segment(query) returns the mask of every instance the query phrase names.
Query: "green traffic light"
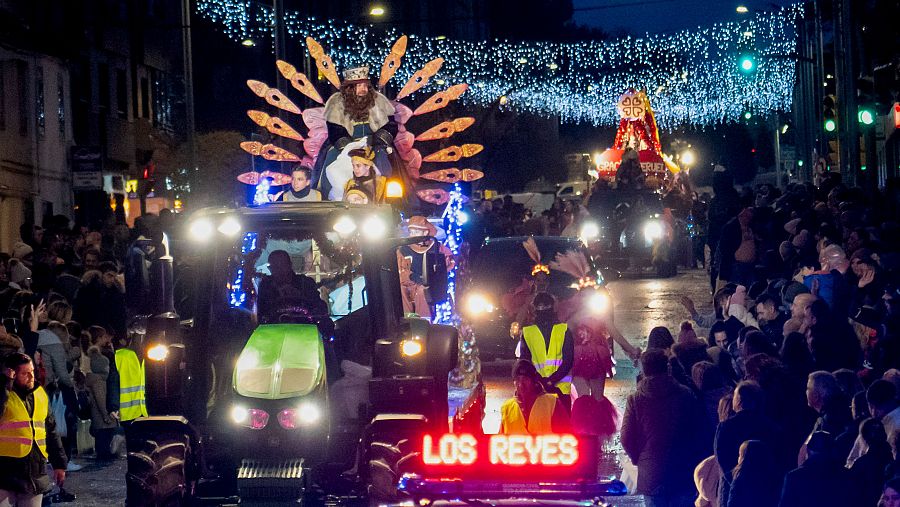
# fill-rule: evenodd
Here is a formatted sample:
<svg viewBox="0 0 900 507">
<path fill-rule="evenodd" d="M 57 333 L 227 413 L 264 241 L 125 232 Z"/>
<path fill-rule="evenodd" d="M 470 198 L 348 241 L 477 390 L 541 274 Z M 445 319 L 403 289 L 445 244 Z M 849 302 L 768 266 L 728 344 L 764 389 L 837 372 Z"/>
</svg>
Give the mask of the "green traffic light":
<svg viewBox="0 0 900 507">
<path fill-rule="evenodd" d="M 865 125 L 872 125 L 875 120 L 875 115 L 873 111 L 868 109 L 861 109 L 858 113 L 858 121 Z"/>
<path fill-rule="evenodd" d="M 829 119 L 825 121 L 824 127 L 827 132 L 832 132 L 836 130 L 836 124 L 835 120 L 831 119 Z"/>
</svg>

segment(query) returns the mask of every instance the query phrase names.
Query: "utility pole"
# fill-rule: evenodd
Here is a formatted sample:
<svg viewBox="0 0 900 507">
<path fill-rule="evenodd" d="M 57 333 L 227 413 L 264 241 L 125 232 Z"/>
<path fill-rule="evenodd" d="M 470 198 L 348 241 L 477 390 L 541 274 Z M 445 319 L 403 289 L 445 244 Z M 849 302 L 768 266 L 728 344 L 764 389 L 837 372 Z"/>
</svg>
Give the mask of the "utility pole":
<svg viewBox="0 0 900 507">
<path fill-rule="evenodd" d="M 186 117 L 185 122 L 187 138 L 187 142 L 189 147 L 189 171 L 196 171 L 198 162 L 197 157 L 193 79 L 192 49 L 191 36 L 191 11 L 190 0 L 181 0 L 182 10 L 183 65 L 185 102 L 185 109 Z"/>
<path fill-rule="evenodd" d="M 859 131 L 857 117 L 856 76 L 854 61 L 853 42 L 852 0 L 834 0 L 835 31 L 835 53 L 836 87 L 838 99 L 838 136 L 840 148 L 842 180 L 851 185 L 856 184 L 860 160 Z"/>
</svg>

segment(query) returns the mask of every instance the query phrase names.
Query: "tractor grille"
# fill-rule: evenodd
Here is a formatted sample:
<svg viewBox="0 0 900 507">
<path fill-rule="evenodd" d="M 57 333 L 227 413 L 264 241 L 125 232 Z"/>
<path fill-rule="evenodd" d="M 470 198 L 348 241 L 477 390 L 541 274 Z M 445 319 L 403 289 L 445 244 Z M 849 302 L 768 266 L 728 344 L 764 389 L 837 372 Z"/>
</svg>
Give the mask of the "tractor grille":
<svg viewBox="0 0 900 507">
<path fill-rule="evenodd" d="M 270 499 L 287 500 L 300 498 L 304 492 L 305 479 L 302 459 L 294 459 L 279 461 L 268 461 L 249 459 L 243 459 L 237 475 L 237 482 L 239 494 L 242 499 Z"/>
</svg>

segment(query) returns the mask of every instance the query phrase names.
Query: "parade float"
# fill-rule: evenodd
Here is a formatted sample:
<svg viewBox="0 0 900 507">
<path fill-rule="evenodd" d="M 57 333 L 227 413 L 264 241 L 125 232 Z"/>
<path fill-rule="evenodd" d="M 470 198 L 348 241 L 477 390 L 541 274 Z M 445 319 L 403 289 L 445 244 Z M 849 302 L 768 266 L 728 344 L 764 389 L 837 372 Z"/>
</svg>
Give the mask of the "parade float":
<svg viewBox="0 0 900 507">
<path fill-rule="evenodd" d="M 629 90 L 618 98 L 617 109 L 620 119 L 612 147 L 601 153 L 595 162 L 597 167 L 594 176 L 610 183 L 631 182 L 643 178 L 643 184 L 650 188 L 660 188 L 681 170 L 670 158 L 662 152 L 659 134 L 654 112 L 644 91 Z M 623 167 L 623 162 L 634 161 L 638 164 L 627 163 Z M 640 174 L 635 171 L 639 166 Z"/>
<path fill-rule="evenodd" d="M 280 75 L 315 106 L 303 110 L 282 91 L 256 79 L 246 82 L 252 92 L 278 111 L 278 117 L 258 109 L 246 112 L 254 123 L 267 130 L 272 137 L 271 142 L 245 141 L 240 147 L 251 155 L 270 161 L 300 164 L 312 169 L 313 183 L 328 200 L 342 200 L 345 183 L 353 176 L 349 151 L 360 148 L 371 149 L 374 154 L 374 166 L 377 174 L 398 182 L 411 194 L 404 202 L 416 209 L 421 202 L 437 205 L 448 204 L 457 182 L 472 182 L 484 176 L 482 172 L 473 168 L 447 166 L 460 164 L 481 152 L 484 146 L 478 144 L 447 145 L 446 140 L 475 124 L 474 117 L 449 118 L 417 134 L 407 129 L 409 120 L 443 109 L 467 91 L 468 85 L 464 83 L 448 86 L 415 106 L 411 97 L 430 82 L 443 66 L 443 58 L 434 58 L 413 74 L 391 99 L 386 96 L 388 84 L 400 67 L 407 48 L 407 36 L 400 36 L 384 58 L 376 84 L 370 82 L 368 66 L 364 65 L 344 69 L 341 80 L 334 62 L 317 41 L 310 37 L 306 37 L 306 45 L 320 77 L 337 90 L 326 101 L 309 78 L 290 63 L 280 60 L 276 62 Z M 290 180 L 272 171 L 266 174 L 252 171 L 240 175 L 237 180 L 250 185 L 284 185 Z M 256 193 L 258 204 L 264 201 L 268 189 Z M 301 120 L 285 121 L 284 116 Z M 440 140 L 440 147 L 433 146 Z"/>
</svg>

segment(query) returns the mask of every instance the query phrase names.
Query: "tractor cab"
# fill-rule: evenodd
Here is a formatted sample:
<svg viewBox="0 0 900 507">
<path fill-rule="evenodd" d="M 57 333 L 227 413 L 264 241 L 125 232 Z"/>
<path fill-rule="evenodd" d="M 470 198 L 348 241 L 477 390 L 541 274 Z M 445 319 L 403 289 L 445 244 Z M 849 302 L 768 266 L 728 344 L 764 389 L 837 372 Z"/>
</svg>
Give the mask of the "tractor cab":
<svg viewBox="0 0 900 507">
<path fill-rule="evenodd" d="M 166 500 L 210 499 L 220 502 L 254 498 L 297 499 L 314 487 L 327 493 L 336 475 L 365 484 L 372 443 L 404 434 L 449 430 L 448 375 L 457 365 L 458 334 L 455 329 L 402 313 L 397 249 L 417 239 L 398 238 L 398 214 L 389 206 L 354 205 L 340 202 L 274 204 L 257 208 L 199 210 L 190 218 L 173 277 L 160 276 L 157 290 L 183 292 L 167 299 L 180 301 L 178 316 L 171 309 L 156 316 L 144 339 L 147 403 L 150 417 L 136 421 L 129 430 L 128 505 L 155 505 Z"/>
</svg>

